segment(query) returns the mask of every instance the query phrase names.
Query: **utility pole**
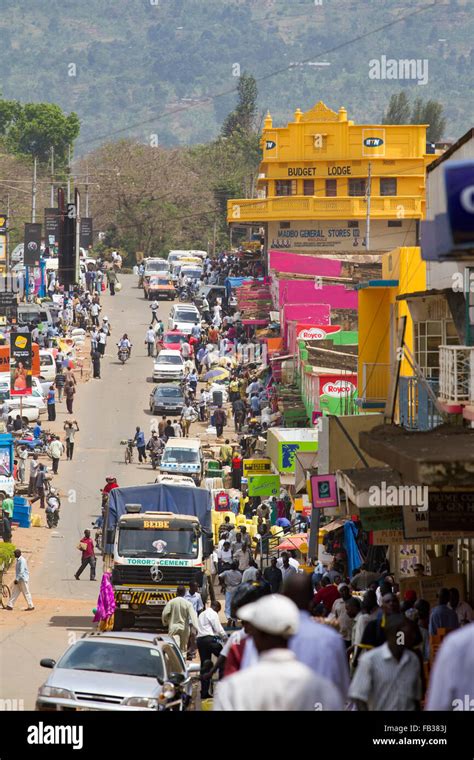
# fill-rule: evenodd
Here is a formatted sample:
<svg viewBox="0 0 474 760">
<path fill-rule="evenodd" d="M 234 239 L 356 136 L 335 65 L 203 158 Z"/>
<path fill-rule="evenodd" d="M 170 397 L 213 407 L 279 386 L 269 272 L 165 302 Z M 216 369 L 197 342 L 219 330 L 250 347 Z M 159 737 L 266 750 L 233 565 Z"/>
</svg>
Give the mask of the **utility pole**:
<svg viewBox="0 0 474 760">
<path fill-rule="evenodd" d="M 85 218 L 89 217 L 89 183 L 88 166 L 87 169 L 86 179 L 85 192 Z"/>
<path fill-rule="evenodd" d="M 68 149 L 68 169 L 67 190 L 67 203 L 71 203 L 71 151 L 71 147 L 69 144 Z"/>
<path fill-rule="evenodd" d="M 36 220 L 36 204 L 37 182 L 37 159 L 35 155 L 34 160 L 33 172 L 32 195 L 32 208 L 31 221 L 34 223 Z"/>
<path fill-rule="evenodd" d="M 52 209 L 54 206 L 54 146 L 51 146 L 51 190 L 50 203 Z"/>
<path fill-rule="evenodd" d="M 368 164 L 368 174 L 366 194 L 367 209 L 366 226 L 366 250 L 369 251 L 370 249 L 370 218 L 371 196 L 371 161 Z"/>
<path fill-rule="evenodd" d="M 216 252 L 216 244 L 217 224 L 217 220 L 214 220 L 213 233 L 213 256 L 215 256 Z"/>
<path fill-rule="evenodd" d="M 10 270 L 10 249 L 9 228 L 10 206 L 10 196 L 8 192 L 7 197 L 7 213 L 6 236 L 6 264 L 7 272 L 11 271 Z"/>
</svg>

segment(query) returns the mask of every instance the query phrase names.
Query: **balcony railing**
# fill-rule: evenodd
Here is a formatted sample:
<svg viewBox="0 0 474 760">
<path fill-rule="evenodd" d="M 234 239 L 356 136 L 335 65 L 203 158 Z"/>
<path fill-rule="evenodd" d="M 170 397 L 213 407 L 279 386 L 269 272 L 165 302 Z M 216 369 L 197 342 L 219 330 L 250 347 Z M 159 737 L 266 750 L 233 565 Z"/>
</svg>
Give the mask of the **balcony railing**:
<svg viewBox="0 0 474 760">
<path fill-rule="evenodd" d="M 474 346 L 440 345 L 439 350 L 440 378 L 439 383 L 439 398 L 444 402 L 456 404 L 463 404 L 474 403 Z"/>
<path fill-rule="evenodd" d="M 408 377 L 401 376 L 399 379 L 399 417 L 400 425 L 406 429 L 422 431 L 431 430 L 444 422 L 439 414 L 432 399 L 429 394 L 425 385 L 418 380 L 416 376 Z M 428 380 L 426 381 L 435 394 L 438 395 L 439 385 L 438 380 Z"/>
<path fill-rule="evenodd" d="M 229 223 L 241 221 L 261 221 L 286 219 L 295 220 L 305 220 L 309 218 L 335 220 L 365 216 L 367 212 L 367 205 L 364 197 L 352 197 L 344 196 L 333 198 L 306 196 L 279 196 L 277 197 L 230 200 L 227 207 Z M 412 196 L 392 196 L 388 197 L 371 197 L 371 219 L 400 219 L 400 208 L 405 218 L 422 218 L 422 199 Z"/>
</svg>

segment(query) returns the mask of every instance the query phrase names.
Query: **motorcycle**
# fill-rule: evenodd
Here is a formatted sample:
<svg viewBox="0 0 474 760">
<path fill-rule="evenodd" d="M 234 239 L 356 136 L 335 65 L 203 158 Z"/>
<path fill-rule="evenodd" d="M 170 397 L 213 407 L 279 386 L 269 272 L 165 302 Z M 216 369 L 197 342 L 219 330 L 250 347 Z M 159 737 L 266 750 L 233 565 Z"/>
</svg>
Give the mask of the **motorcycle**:
<svg viewBox="0 0 474 760">
<path fill-rule="evenodd" d="M 188 707 L 191 701 L 191 697 L 188 693 L 188 686 L 190 682 L 190 677 L 186 673 L 171 673 L 168 677 L 166 681 L 162 679 L 158 678 L 158 682 L 162 688 L 158 700 L 157 711 L 185 711 Z M 195 667 L 198 668 L 197 664 Z"/>
<path fill-rule="evenodd" d="M 121 361 L 122 365 L 129 359 L 130 355 L 130 349 L 119 347 L 118 354 L 118 360 Z"/>
<path fill-rule="evenodd" d="M 162 456 L 162 452 L 152 451 L 150 453 L 151 462 L 153 470 L 156 470 L 159 466 L 161 462 Z"/>
<path fill-rule="evenodd" d="M 184 286 L 179 289 L 179 300 L 182 302 L 188 302 L 192 300 L 192 294 L 191 290 L 188 286 Z"/>
<path fill-rule="evenodd" d="M 46 515 L 47 526 L 49 529 L 56 528 L 59 522 L 60 500 L 54 487 L 50 486 L 50 492 L 48 497 L 45 511 Z"/>
<path fill-rule="evenodd" d="M 100 551 L 102 551 L 102 539 L 103 535 L 102 531 L 101 518 L 98 518 L 94 523 L 90 523 L 95 530 L 94 539 L 95 548 Z M 100 520 L 100 525 L 99 523 Z"/>
</svg>

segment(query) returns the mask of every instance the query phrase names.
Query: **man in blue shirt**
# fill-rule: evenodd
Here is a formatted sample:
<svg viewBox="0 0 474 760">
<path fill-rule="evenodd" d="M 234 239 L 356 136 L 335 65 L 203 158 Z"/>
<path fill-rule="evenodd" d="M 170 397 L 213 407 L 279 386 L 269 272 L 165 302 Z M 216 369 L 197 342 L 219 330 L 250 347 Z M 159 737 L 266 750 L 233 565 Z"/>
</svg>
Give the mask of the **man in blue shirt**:
<svg viewBox="0 0 474 760">
<path fill-rule="evenodd" d="M 250 403 L 251 410 L 254 415 L 260 415 L 261 409 L 260 405 L 260 401 L 258 396 L 255 392 L 255 394 L 253 394 L 251 398 Z"/>
<path fill-rule="evenodd" d="M 460 626 L 456 612 L 448 606 L 450 599 L 449 589 L 442 588 L 438 597 L 439 604 L 432 609 L 429 621 L 429 635 L 436 635 L 439 628 L 456 629 Z"/>
<path fill-rule="evenodd" d="M 8 610 L 12 610 L 15 603 L 20 593 L 22 593 L 28 605 L 26 609 L 29 611 L 34 610 L 34 606 L 29 588 L 29 572 L 27 562 L 19 549 L 15 549 L 14 555 L 16 558 L 16 562 L 14 586 L 10 600 L 6 608 Z"/>
<path fill-rule="evenodd" d="M 134 438 L 134 442 L 137 447 L 139 459 L 140 464 L 142 461 L 146 462 L 146 445 L 144 432 L 137 425 L 136 432 Z"/>
<path fill-rule="evenodd" d="M 38 439 L 41 437 L 42 431 L 41 423 L 42 422 L 38 421 L 33 431 L 33 435 L 34 439 Z"/>
</svg>

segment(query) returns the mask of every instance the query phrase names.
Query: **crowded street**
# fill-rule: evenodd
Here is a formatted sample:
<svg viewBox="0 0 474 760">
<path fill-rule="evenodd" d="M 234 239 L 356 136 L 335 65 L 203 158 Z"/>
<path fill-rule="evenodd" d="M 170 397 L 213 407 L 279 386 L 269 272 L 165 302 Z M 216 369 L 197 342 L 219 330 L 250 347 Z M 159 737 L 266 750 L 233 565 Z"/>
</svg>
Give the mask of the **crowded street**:
<svg viewBox="0 0 474 760">
<path fill-rule="evenodd" d="M 302 741 L 289 716 L 299 712 L 298 729 L 315 728 L 319 752 L 382 757 L 416 747 L 425 758 L 471 758 L 469 714 L 474 711 L 474 136 L 470 105 L 473 19 L 467 0 L 359 3 L 352 1 L 173 0 L 21 4 L 6 0 L 2 20 L 0 116 L 0 713 L 7 713 L 0 760 L 81 752 L 91 758 L 141 752 L 136 740 L 176 746 L 176 724 L 228 732 L 229 715 L 248 728 L 253 750 L 291 755 L 313 749 L 313 737 Z"/>
</svg>

